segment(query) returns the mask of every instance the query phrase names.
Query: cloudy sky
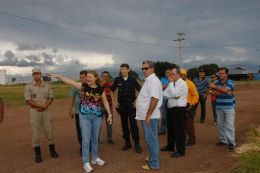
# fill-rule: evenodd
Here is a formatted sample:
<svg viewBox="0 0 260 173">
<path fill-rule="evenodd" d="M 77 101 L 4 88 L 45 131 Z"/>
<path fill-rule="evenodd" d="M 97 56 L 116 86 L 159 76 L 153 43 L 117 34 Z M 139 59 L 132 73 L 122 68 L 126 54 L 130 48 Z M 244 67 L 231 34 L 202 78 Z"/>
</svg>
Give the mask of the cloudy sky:
<svg viewBox="0 0 260 173">
<path fill-rule="evenodd" d="M 248 68 L 254 71 L 260 69 L 260 0 L 254 0 L 137 0 L 20 0 L 0 0 L 0 69 L 6 69 L 8 74 L 30 74 L 32 67 L 41 67 L 43 71 L 64 73 L 72 76 L 82 69 L 101 69 L 118 70 L 120 63 L 128 63 L 134 69 L 139 70 L 143 60 L 168 61 L 178 64 L 180 63 L 178 44 L 176 41 L 178 32 L 185 32 L 185 37 L 183 55 L 184 68 L 196 67 L 202 64 L 211 63 L 231 67 L 240 66 Z"/>
</svg>

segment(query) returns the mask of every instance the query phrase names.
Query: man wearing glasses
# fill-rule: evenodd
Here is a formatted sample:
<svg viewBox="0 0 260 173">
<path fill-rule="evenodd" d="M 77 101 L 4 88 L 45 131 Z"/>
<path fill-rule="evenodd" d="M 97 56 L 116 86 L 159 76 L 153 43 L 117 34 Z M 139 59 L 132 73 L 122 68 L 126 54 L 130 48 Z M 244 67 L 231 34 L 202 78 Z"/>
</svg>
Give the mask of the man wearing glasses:
<svg viewBox="0 0 260 173">
<path fill-rule="evenodd" d="M 159 161 L 159 155 L 158 132 L 158 125 L 160 117 L 160 108 L 162 104 L 163 94 L 163 89 L 159 78 L 155 75 L 154 70 L 154 63 L 151 61 L 144 61 L 142 65 L 142 71 L 145 78 L 145 82 L 138 96 L 136 104 L 136 119 L 141 121 L 144 133 L 145 138 L 148 145 L 149 152 L 149 156 L 146 160 L 148 164 L 142 166 L 142 169 L 147 170 L 153 169 L 154 170 L 160 168 Z"/>
<path fill-rule="evenodd" d="M 49 146 L 49 150 L 52 158 L 54 158 L 58 157 L 58 156 L 55 150 L 53 134 L 52 129 L 52 120 L 49 113 L 49 109 L 48 109 L 53 100 L 53 94 L 51 89 L 50 86 L 42 81 L 42 77 L 41 70 L 38 68 L 34 68 L 32 71 L 33 80 L 34 80 L 32 84 L 27 85 L 24 93 L 26 102 L 30 107 L 30 121 L 32 129 L 33 137 L 33 145 L 35 153 L 35 162 L 38 163 L 42 161 L 40 147 L 40 139 L 41 129 L 43 126 L 44 132 L 48 140 Z"/>
</svg>

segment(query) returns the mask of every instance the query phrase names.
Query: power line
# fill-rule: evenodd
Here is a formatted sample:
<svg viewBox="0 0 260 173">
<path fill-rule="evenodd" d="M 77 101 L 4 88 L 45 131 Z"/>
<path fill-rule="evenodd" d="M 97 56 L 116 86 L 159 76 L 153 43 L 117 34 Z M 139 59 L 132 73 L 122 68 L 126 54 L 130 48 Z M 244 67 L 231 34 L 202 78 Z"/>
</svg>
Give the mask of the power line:
<svg viewBox="0 0 260 173">
<path fill-rule="evenodd" d="M 209 45 L 193 46 L 189 46 L 183 47 L 188 49 L 190 48 L 192 49 L 196 49 L 199 48 L 197 49 L 204 48 L 214 48 L 223 47 L 234 46 L 238 46 L 249 45 L 260 44 L 260 41 L 251 41 L 253 42 L 249 42 L 233 43 L 229 43 L 218 45 Z"/>
<path fill-rule="evenodd" d="M 49 26 L 55 28 L 67 30 L 69 31 L 78 33 L 90 36 L 98 37 L 100 38 L 112 40 L 128 43 L 133 44 L 137 44 L 147 46 L 164 47 L 173 47 L 172 45 L 168 45 L 154 44 L 142 42 L 135 41 L 122 39 L 109 36 L 87 32 L 71 28 L 62 26 L 57 26 L 59 25 L 52 24 L 38 20 L 26 17 L 13 14 L 4 11 L 0 11 L 3 15 L 5 15 L 13 17 L 24 20 L 40 24 Z"/>
<path fill-rule="evenodd" d="M 110 36 L 83 31 L 68 27 L 60 26 L 42 21 L 31 18 L 18 15 L 14 14 L 4 11 L 0 11 L 1 14 L 4 15 L 9 16 L 23 20 L 48 26 L 54 28 L 61 29 L 77 33 L 89 36 L 92 36 L 101 38 L 105 39 L 118 41 L 130 44 L 136 44 L 145 46 L 160 47 L 175 48 L 179 48 L 179 46 L 176 46 L 164 44 L 155 44 L 143 42 L 136 41 L 123 39 Z M 191 49 L 211 48 L 223 47 L 232 46 L 240 46 L 247 45 L 260 44 L 260 41 L 255 41 L 251 42 L 247 42 L 235 43 L 216 45 L 211 45 L 191 46 L 182 46 L 182 48 Z"/>
</svg>

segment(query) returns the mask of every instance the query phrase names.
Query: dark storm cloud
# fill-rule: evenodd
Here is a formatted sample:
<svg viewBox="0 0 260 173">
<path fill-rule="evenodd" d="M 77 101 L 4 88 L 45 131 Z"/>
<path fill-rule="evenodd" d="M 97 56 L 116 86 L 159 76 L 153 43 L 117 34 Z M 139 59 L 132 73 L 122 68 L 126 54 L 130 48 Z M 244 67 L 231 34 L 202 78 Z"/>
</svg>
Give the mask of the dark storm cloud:
<svg viewBox="0 0 260 173">
<path fill-rule="evenodd" d="M 32 45 L 32 44 L 21 43 L 17 43 L 17 50 L 19 51 L 34 50 L 39 50 L 46 49 L 46 47 L 42 45 L 36 44 Z"/>
<path fill-rule="evenodd" d="M 247 1 L 243 0 L 185 0 L 181 1 L 177 0 L 108 0 L 104 1 L 96 0 L 55 0 L 22 0 L 2 0 L 0 4 L 0 10 L 6 10 L 17 15 L 34 19 L 43 22 L 43 23 L 37 23 L 8 16 L 0 15 L 0 23 L 2 24 L 0 30 L 2 39 L 14 42 L 39 43 L 34 45 L 28 44 L 21 45 L 16 49 L 20 51 L 27 50 L 44 49 L 45 47 L 67 49 L 74 51 L 87 52 L 95 52 L 114 55 L 114 60 L 117 65 L 124 62 L 128 63 L 134 67 L 140 65 L 142 61 L 147 59 L 163 61 L 171 61 L 175 63 L 179 63 L 178 42 L 173 42 L 177 37 L 176 32 L 183 32 L 187 34 L 185 38 L 184 59 L 188 60 L 189 65 L 205 63 L 222 63 L 220 57 L 227 60 L 226 65 L 234 63 L 234 61 L 228 60 L 237 57 L 239 61 L 244 58 L 246 59 L 239 62 L 244 64 L 248 63 L 260 65 L 259 55 L 260 35 L 260 0 L 254 0 Z M 235 48 L 245 50 L 244 54 L 234 53 L 234 50 L 224 49 L 231 45 Z M 51 54 L 45 57 L 44 63 L 49 64 L 54 64 Z M 128 41 L 133 41 L 159 45 L 157 46 L 151 46 L 127 42 Z M 120 41 L 97 36 L 100 35 L 122 39 L 127 41 Z M 49 25 L 44 25 L 44 22 L 59 27 L 53 27 Z M 169 45 L 167 48 L 161 45 Z M 56 53 L 55 48 L 52 53 Z M 193 57 L 202 57 L 197 59 Z"/>
<path fill-rule="evenodd" d="M 15 54 L 11 51 L 9 50 L 4 53 L 4 57 L 2 61 L 0 61 L 1 66 L 2 65 L 11 66 L 16 65 L 18 61 L 16 57 L 15 58 Z"/>
<path fill-rule="evenodd" d="M 41 54 L 37 55 L 29 55 L 25 56 L 20 54 L 19 57 L 20 55 L 19 59 L 11 50 L 9 50 L 5 52 L 3 57 L 1 58 L 0 59 L 0 65 L 5 66 L 11 66 L 26 67 L 42 65 L 47 65 L 52 66 L 56 65 L 54 61 L 54 55 L 50 54 L 49 54 L 46 52 L 42 52 Z M 62 62 L 62 57 L 61 60 Z"/>
<path fill-rule="evenodd" d="M 44 59 L 44 64 L 47 65 L 55 65 L 55 64 L 53 60 L 53 56 L 46 53 L 41 54 L 43 55 Z"/>
</svg>

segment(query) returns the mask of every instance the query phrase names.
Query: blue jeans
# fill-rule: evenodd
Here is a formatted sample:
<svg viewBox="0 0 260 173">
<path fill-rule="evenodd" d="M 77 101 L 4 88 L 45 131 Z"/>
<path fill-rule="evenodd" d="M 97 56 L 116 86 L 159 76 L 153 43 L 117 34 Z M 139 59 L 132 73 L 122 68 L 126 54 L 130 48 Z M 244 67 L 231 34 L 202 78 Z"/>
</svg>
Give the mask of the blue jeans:
<svg viewBox="0 0 260 173">
<path fill-rule="evenodd" d="M 235 124 L 235 112 L 234 108 L 230 108 L 232 109 L 216 109 L 217 117 L 217 122 L 218 132 L 220 142 L 227 143 L 232 143 L 234 146 L 235 144 L 235 127 L 234 122 Z"/>
<path fill-rule="evenodd" d="M 166 133 L 167 129 L 167 117 L 166 108 L 168 99 L 164 97 L 163 100 L 161 110 L 162 117 L 161 122 L 160 133 Z"/>
<path fill-rule="evenodd" d="M 80 124 L 82 136 L 82 156 L 83 164 L 89 162 L 89 156 L 90 140 L 91 142 L 91 148 L 92 156 L 92 160 L 94 160 L 98 158 L 98 140 L 100 128 L 101 127 L 102 117 L 97 117 L 97 116 L 92 114 L 86 115 L 84 115 L 80 114 Z"/>
<path fill-rule="evenodd" d="M 149 155 L 149 165 L 150 165 L 152 169 L 157 169 L 160 167 L 159 160 L 159 151 L 158 134 L 158 126 L 159 120 L 157 119 L 151 119 L 150 122 L 150 126 L 147 126 L 147 125 L 144 120 L 141 120 L 141 122 L 143 129 L 146 141 L 148 145 Z"/>
</svg>

